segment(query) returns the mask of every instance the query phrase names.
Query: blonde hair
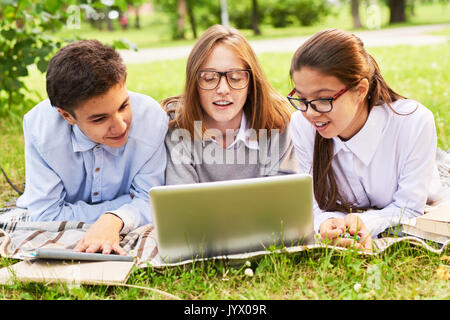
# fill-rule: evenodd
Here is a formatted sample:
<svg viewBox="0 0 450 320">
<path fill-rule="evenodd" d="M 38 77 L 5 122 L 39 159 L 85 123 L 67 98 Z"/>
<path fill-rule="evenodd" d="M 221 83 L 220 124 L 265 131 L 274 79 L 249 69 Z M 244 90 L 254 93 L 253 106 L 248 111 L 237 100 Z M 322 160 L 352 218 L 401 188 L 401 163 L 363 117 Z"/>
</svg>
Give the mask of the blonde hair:
<svg viewBox="0 0 450 320">
<path fill-rule="evenodd" d="M 176 127 L 187 129 L 194 137 L 194 121 L 203 121 L 203 112 L 198 91 L 198 72 L 216 45 L 223 44 L 232 48 L 244 63 L 246 69 L 250 70 L 251 75 L 247 99 L 243 108 L 251 129 L 268 129 L 279 129 L 283 131 L 289 122 L 292 109 L 286 99 L 275 90 L 267 79 L 257 59 L 256 55 L 245 37 L 236 29 L 219 25 L 214 25 L 205 31 L 195 44 L 188 58 L 186 69 L 186 81 L 183 95 L 165 98 L 161 103 L 164 109 L 168 112 L 175 106 L 175 115 L 168 125 L 172 129 Z M 203 123 L 202 133 L 206 130 Z"/>
</svg>

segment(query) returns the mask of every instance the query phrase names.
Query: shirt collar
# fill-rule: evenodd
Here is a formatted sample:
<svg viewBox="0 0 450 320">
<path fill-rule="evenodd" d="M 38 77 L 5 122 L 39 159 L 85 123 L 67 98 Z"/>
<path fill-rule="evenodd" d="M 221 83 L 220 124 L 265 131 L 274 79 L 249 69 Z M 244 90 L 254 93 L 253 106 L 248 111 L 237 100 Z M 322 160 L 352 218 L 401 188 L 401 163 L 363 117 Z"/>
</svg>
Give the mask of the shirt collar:
<svg viewBox="0 0 450 320">
<path fill-rule="evenodd" d="M 113 155 L 117 156 L 119 153 L 121 148 L 115 148 L 100 144 L 94 142 L 83 133 L 76 124 L 72 126 L 72 136 L 71 134 L 73 150 L 75 152 L 84 152 L 92 149 L 97 146 L 99 146 Z"/>
<path fill-rule="evenodd" d="M 349 140 L 343 141 L 338 137 L 334 137 L 334 156 L 341 150 L 348 150 L 354 154 L 367 166 L 373 157 L 381 140 L 383 132 L 387 124 L 387 113 L 384 106 L 375 106 L 371 111 L 366 122 L 359 132 Z"/>
<path fill-rule="evenodd" d="M 241 141 L 245 144 L 247 148 L 252 149 L 258 150 L 259 149 L 259 145 L 257 139 L 256 141 L 256 137 L 252 137 L 251 134 L 252 131 L 248 128 L 246 117 L 244 112 L 242 112 L 241 121 L 239 129 L 234 141 L 225 149 L 230 149 L 234 147 L 234 145 Z M 203 147 L 205 146 L 205 142 L 208 141 L 212 141 L 216 143 L 218 142 L 212 137 L 205 137 L 203 140 Z"/>
</svg>

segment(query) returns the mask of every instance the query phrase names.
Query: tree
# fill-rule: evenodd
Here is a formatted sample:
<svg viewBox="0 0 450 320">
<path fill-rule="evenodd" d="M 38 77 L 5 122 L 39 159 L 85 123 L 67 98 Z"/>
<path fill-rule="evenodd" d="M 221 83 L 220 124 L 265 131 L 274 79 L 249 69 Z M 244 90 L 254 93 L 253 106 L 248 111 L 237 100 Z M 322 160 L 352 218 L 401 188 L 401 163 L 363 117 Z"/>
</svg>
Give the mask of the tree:
<svg viewBox="0 0 450 320">
<path fill-rule="evenodd" d="M 0 0 L 1 4 L 0 11 L 0 110 L 2 114 L 13 113 L 12 106 L 21 106 L 24 111 L 33 105 L 34 101 L 26 97 L 25 93 L 30 92 L 21 78 L 28 76 L 28 66 L 35 64 L 40 72 L 45 72 L 51 55 L 61 46 L 61 42 L 55 41 L 45 34 L 49 31 L 55 31 L 61 29 L 65 18 L 65 9 L 72 1 L 63 2 L 57 1 L 7 0 Z"/>
<path fill-rule="evenodd" d="M 361 28 L 362 26 L 360 19 L 359 12 L 359 0 L 351 0 L 351 9 L 353 20 L 353 27 L 356 28 Z"/>
<path fill-rule="evenodd" d="M 187 4 L 186 0 L 177 0 L 177 18 L 176 31 L 175 38 L 178 39 L 185 39 L 185 28 L 187 12 Z"/>
<path fill-rule="evenodd" d="M 390 18 L 389 22 L 390 24 L 400 22 L 405 22 L 407 21 L 406 16 L 406 0 L 388 0 L 388 5 L 390 9 Z"/>
<path fill-rule="evenodd" d="M 252 28 L 255 35 L 260 35 L 261 33 L 260 29 L 259 28 L 259 19 L 258 4 L 258 0 L 252 0 Z"/>
</svg>

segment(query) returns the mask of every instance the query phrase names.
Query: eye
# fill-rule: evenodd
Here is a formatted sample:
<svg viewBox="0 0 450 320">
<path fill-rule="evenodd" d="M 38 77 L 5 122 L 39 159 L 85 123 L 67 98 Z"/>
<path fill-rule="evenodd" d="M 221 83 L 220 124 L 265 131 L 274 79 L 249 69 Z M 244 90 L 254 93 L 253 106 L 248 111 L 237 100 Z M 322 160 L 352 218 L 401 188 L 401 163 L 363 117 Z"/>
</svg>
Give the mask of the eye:
<svg viewBox="0 0 450 320">
<path fill-rule="evenodd" d="M 97 123 L 99 123 L 106 119 L 105 117 L 101 117 L 99 118 L 98 118 L 94 120 L 92 120 L 92 122 Z"/>
<path fill-rule="evenodd" d="M 129 105 L 130 104 L 126 103 L 122 105 L 119 110 L 121 110 L 121 111 L 127 108 Z"/>
</svg>

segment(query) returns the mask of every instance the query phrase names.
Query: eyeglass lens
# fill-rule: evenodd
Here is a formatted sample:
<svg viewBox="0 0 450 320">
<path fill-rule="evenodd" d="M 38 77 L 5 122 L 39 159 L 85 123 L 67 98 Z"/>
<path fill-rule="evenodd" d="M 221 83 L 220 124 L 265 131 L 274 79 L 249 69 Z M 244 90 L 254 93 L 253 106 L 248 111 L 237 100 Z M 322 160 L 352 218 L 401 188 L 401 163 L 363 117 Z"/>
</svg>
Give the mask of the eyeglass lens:
<svg viewBox="0 0 450 320">
<path fill-rule="evenodd" d="M 203 89 L 211 90 L 216 88 L 218 85 L 222 76 L 226 76 L 227 81 L 230 87 L 234 89 L 241 89 L 245 88 L 248 84 L 249 80 L 249 72 L 244 70 L 234 70 L 232 71 L 223 72 L 211 71 L 201 71 L 199 75 L 199 86 Z"/>
</svg>

